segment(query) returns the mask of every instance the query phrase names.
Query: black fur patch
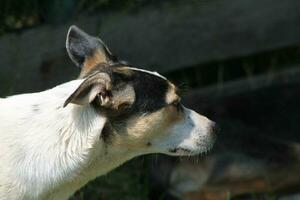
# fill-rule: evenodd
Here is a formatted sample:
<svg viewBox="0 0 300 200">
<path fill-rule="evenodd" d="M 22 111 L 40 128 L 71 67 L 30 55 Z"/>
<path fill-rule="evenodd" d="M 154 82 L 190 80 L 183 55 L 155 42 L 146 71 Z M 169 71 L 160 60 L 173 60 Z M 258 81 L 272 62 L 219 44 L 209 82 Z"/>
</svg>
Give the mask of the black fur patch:
<svg viewBox="0 0 300 200">
<path fill-rule="evenodd" d="M 149 112 L 153 112 L 167 105 L 165 100 L 166 94 L 168 92 L 169 86 L 168 82 L 164 79 L 155 75 L 140 71 L 136 71 L 132 70 L 134 71 L 133 85 L 136 95 L 136 100 L 134 106 L 137 111 L 145 113 Z"/>
<path fill-rule="evenodd" d="M 106 143 L 109 143 L 110 137 L 112 136 L 113 132 L 113 130 L 111 125 L 108 121 L 104 126 L 101 133 L 101 136 L 100 136 L 102 140 Z"/>
</svg>

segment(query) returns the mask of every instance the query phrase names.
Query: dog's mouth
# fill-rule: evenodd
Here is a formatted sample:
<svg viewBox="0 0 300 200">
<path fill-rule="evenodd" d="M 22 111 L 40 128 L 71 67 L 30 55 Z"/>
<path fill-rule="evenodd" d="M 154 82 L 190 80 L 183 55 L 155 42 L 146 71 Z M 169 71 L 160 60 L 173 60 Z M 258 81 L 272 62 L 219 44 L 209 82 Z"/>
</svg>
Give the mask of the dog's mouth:
<svg viewBox="0 0 300 200">
<path fill-rule="evenodd" d="M 198 152 L 193 152 L 192 150 L 185 148 L 177 147 L 179 148 L 169 149 L 168 153 L 169 155 L 180 156 L 191 156 L 199 154 Z"/>
<path fill-rule="evenodd" d="M 207 153 L 212 149 L 213 145 L 212 143 L 211 145 L 209 145 L 205 148 L 200 151 L 196 150 L 192 150 L 187 148 L 179 147 L 171 149 L 168 150 L 168 154 L 174 156 L 195 156 L 201 154 L 205 154 Z"/>
</svg>

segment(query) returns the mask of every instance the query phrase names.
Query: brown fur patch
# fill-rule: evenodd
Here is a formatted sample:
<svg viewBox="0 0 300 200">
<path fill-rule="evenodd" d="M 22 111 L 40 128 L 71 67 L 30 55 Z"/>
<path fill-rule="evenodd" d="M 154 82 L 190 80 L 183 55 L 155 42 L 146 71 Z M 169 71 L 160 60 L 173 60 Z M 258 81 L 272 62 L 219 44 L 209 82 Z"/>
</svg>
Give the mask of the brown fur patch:
<svg viewBox="0 0 300 200">
<path fill-rule="evenodd" d="M 170 104 L 177 101 L 179 102 L 180 101 L 180 97 L 177 94 L 177 89 L 175 85 L 169 82 L 170 87 L 169 88 L 168 92 L 166 94 L 166 103 L 169 104 Z"/>
<path fill-rule="evenodd" d="M 113 144 L 118 145 L 125 147 L 129 149 L 135 149 L 147 147 L 150 142 L 155 138 L 160 137 L 164 137 L 166 133 L 166 130 L 184 118 L 184 112 L 178 112 L 175 106 L 169 105 L 153 113 L 141 116 L 137 116 L 130 119 L 126 125 L 126 128 L 124 132 L 117 135 L 114 139 Z"/>
<path fill-rule="evenodd" d="M 96 49 L 92 55 L 87 57 L 84 62 L 82 70 L 82 73 L 87 73 L 93 69 L 93 67 L 94 67 L 101 63 L 108 63 L 109 61 L 109 60 L 105 54 L 98 49 Z"/>
<path fill-rule="evenodd" d="M 129 69 L 131 68 L 125 67 L 118 67 L 114 69 L 114 72 L 123 74 L 124 75 L 129 77 L 133 75 L 134 74 L 133 70 Z"/>
</svg>

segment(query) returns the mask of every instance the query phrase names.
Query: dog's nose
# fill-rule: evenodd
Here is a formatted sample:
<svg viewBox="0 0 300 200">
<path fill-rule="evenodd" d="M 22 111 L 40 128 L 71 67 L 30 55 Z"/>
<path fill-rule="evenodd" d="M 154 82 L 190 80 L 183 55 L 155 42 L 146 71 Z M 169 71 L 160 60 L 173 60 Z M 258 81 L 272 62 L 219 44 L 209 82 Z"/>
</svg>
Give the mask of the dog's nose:
<svg viewBox="0 0 300 200">
<path fill-rule="evenodd" d="M 220 131 L 221 130 L 219 125 L 217 123 L 213 122 L 212 121 L 211 128 L 211 133 L 214 134 L 218 134 Z"/>
</svg>

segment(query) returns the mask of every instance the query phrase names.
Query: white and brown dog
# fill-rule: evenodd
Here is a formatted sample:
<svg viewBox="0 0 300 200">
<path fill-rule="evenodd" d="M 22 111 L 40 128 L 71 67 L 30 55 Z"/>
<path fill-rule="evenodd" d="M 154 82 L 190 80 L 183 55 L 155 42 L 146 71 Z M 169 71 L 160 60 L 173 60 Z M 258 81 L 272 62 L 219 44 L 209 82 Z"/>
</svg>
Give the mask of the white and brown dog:
<svg viewBox="0 0 300 200">
<path fill-rule="evenodd" d="M 13 96 L 0 100 L 0 199 L 17 200 L 53 199 L 54 200 L 67 199 L 77 190 L 91 180 L 110 171 L 126 161 L 136 156 L 151 153 L 162 153 L 175 156 L 194 155 L 208 151 L 214 143 L 216 127 L 215 123 L 191 110 L 187 109 L 181 104 L 176 87 L 165 78 L 157 73 L 131 67 L 117 60 L 100 39 L 89 35 L 73 25 L 69 30 L 66 43 L 68 53 L 74 63 L 82 68 L 80 78 L 60 85 L 52 89 L 37 93 L 24 94 Z"/>
</svg>

